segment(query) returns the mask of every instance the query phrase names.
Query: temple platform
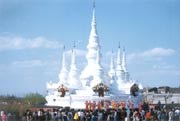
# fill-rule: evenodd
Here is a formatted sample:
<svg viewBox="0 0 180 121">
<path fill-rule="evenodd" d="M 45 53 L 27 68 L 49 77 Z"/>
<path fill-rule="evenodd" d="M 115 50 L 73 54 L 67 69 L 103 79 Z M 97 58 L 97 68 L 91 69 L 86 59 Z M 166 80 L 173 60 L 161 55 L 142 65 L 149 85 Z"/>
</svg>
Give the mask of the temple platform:
<svg viewBox="0 0 180 121">
<path fill-rule="evenodd" d="M 53 95 L 46 96 L 46 99 L 48 103 L 45 105 L 50 106 L 67 107 L 73 108 L 76 109 L 85 109 L 85 102 L 88 101 L 95 101 L 96 103 L 103 100 L 106 101 L 116 101 L 120 102 L 121 101 L 126 101 L 124 102 L 129 101 L 138 102 L 144 98 L 140 97 L 136 97 L 138 98 L 132 97 L 128 94 L 120 94 L 119 96 L 115 95 L 106 95 L 103 97 L 87 95 L 71 95 L 63 97 L 58 96 L 54 97 Z"/>
</svg>

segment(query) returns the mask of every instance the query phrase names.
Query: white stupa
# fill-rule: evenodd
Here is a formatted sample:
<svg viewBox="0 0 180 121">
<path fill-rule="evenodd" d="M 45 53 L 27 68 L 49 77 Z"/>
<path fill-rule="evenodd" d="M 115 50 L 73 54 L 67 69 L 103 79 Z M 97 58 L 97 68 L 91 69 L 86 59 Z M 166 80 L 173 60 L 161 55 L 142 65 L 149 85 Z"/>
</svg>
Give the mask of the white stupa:
<svg viewBox="0 0 180 121">
<path fill-rule="evenodd" d="M 89 86 L 89 82 L 88 81 L 93 79 L 93 74 L 94 76 L 93 72 L 95 71 L 95 68 L 92 68 L 96 66 L 97 51 L 99 47 L 100 48 L 99 42 L 99 38 L 96 27 L 95 11 L 95 6 L 94 4 L 93 11 L 93 15 L 91 25 L 91 30 L 89 38 L 89 42 L 87 46 L 88 51 L 86 55 L 87 64 L 86 66 L 81 73 L 80 78 L 82 80 L 83 86 Z"/>
<path fill-rule="evenodd" d="M 78 74 L 79 71 L 76 65 L 76 57 L 75 44 L 74 47 L 72 51 L 72 58 L 70 67 L 69 76 L 68 80 L 69 88 L 74 89 L 80 89 L 82 86 L 81 81 L 79 79 L 79 72 Z"/>
<path fill-rule="evenodd" d="M 65 47 L 64 45 L 63 51 L 63 55 L 62 64 L 62 68 L 59 75 L 59 80 L 58 85 L 63 84 L 67 85 L 68 73 L 69 73 L 66 65 L 66 56 L 65 51 Z"/>
<path fill-rule="evenodd" d="M 65 57 L 65 47 L 63 51 L 62 64 L 62 68 L 59 75 L 59 79 L 58 83 L 54 83 L 51 81 L 47 83 L 47 89 L 48 95 L 46 96 L 47 104 L 45 105 L 52 106 L 68 106 L 72 108 L 84 108 L 85 106 L 85 101 L 89 100 L 93 101 L 104 100 L 116 100 L 118 101 L 123 100 L 127 100 L 129 96 L 130 92 L 130 88 L 135 82 L 129 79 L 129 73 L 127 70 L 126 64 L 125 49 L 123 49 L 122 60 L 121 57 L 120 43 L 118 49 L 117 62 L 115 65 L 114 60 L 114 55 L 112 51 L 112 53 L 110 67 L 109 72 L 106 72 L 103 67 L 101 60 L 102 55 L 100 50 L 101 48 L 98 34 L 97 32 L 95 14 L 95 3 L 94 1 L 93 9 L 93 13 L 91 25 L 91 30 L 87 47 L 87 52 L 86 56 L 87 64 L 82 70 L 83 71 L 79 72 L 79 68 L 76 65 L 76 56 L 75 45 L 72 51 L 72 58 L 69 71 L 67 68 Z M 99 87 L 101 87 L 101 94 L 97 94 L 99 93 Z M 103 89 L 103 93 L 102 95 L 102 91 Z"/>
</svg>

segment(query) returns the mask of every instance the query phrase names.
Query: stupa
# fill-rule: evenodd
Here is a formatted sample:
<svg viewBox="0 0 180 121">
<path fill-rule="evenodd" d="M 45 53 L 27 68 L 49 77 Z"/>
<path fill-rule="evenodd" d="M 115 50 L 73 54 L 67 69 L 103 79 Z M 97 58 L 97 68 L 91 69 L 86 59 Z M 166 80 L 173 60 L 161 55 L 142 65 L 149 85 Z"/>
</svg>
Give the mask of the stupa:
<svg viewBox="0 0 180 121">
<path fill-rule="evenodd" d="M 81 72 L 79 70 L 76 63 L 76 50 L 75 46 L 73 47 L 70 68 L 68 71 L 66 63 L 66 52 L 64 46 L 62 57 L 62 68 L 59 75 L 59 79 L 58 83 L 47 82 L 47 96 L 45 97 L 47 101 L 47 106 L 60 106 L 65 107 L 67 106 L 73 108 L 85 108 L 85 101 L 90 101 L 109 100 L 111 101 L 115 100 L 118 101 L 125 100 L 123 101 L 129 100 L 131 86 L 136 82 L 129 78 L 130 75 L 126 67 L 126 59 L 125 50 L 123 47 L 122 58 L 121 57 L 121 52 L 120 43 L 118 49 L 117 62 L 115 63 L 114 55 L 112 51 L 111 59 L 110 68 L 108 72 L 106 72 L 102 65 L 101 60 L 102 55 L 101 53 L 101 49 L 99 37 L 97 31 L 96 25 L 95 10 L 95 1 L 93 7 L 93 13 L 91 25 L 91 31 L 89 37 L 89 41 L 87 47 L 87 52 L 86 56 L 87 64 Z"/>
</svg>

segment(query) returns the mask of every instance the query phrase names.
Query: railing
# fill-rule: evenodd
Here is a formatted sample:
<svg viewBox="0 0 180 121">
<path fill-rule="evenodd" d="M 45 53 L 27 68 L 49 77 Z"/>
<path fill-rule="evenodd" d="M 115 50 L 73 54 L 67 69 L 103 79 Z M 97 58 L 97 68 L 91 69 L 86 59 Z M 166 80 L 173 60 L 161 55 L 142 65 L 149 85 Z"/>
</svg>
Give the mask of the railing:
<svg viewBox="0 0 180 121">
<path fill-rule="evenodd" d="M 172 94 L 169 93 L 165 94 L 148 94 L 143 96 L 146 96 L 147 101 L 150 103 L 155 104 L 159 101 L 161 101 L 161 103 L 166 104 L 176 103 L 180 103 L 180 94 Z"/>
</svg>

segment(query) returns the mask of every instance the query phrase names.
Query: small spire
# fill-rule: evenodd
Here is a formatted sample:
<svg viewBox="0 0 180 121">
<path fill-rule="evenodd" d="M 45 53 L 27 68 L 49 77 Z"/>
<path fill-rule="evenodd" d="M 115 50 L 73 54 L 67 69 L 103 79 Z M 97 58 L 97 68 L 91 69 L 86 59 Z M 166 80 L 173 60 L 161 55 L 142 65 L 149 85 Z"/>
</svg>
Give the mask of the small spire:
<svg viewBox="0 0 180 121">
<path fill-rule="evenodd" d="M 75 40 L 74 43 L 73 48 L 77 47 L 75 45 Z"/>
<path fill-rule="evenodd" d="M 93 2 L 93 7 L 95 10 L 95 0 Z"/>
<path fill-rule="evenodd" d="M 62 67 L 61 70 L 59 74 L 59 82 L 57 83 L 62 84 L 67 84 L 68 82 L 67 83 L 68 71 L 66 65 L 66 55 L 65 50 L 65 46 L 64 44 L 62 49 L 63 49 L 62 63 Z"/>
<path fill-rule="evenodd" d="M 117 65 L 121 65 L 121 58 L 120 53 L 121 55 L 120 48 L 120 43 L 119 41 L 118 50 L 118 54 L 117 61 Z"/>
<path fill-rule="evenodd" d="M 93 18 L 92 23 L 95 24 L 96 23 L 95 20 L 95 0 L 93 2 Z"/>
<path fill-rule="evenodd" d="M 76 46 L 75 45 L 75 40 L 74 43 L 72 51 L 72 58 L 71 62 L 72 60 L 72 65 L 75 64 L 76 64 L 76 58 L 75 55 L 76 57 L 76 53 L 75 50 L 76 52 L 75 48 Z"/>
<path fill-rule="evenodd" d="M 73 44 L 72 52 L 72 54 L 76 46 L 75 45 L 75 40 Z"/>
<path fill-rule="evenodd" d="M 125 47 L 123 47 L 123 52 L 122 63 L 122 67 L 125 73 L 126 71 L 127 73 L 126 66 L 126 59 L 125 55 L 126 57 L 125 52 Z"/>
<path fill-rule="evenodd" d="M 118 47 L 119 49 L 120 47 L 120 41 Z"/>
<path fill-rule="evenodd" d="M 64 68 L 66 68 L 66 64 L 65 55 L 65 45 L 63 45 L 63 53 L 62 66 Z"/>
<path fill-rule="evenodd" d="M 113 69 L 114 69 L 114 56 L 113 51 L 112 49 L 111 58 L 111 63 L 110 68 Z"/>
<path fill-rule="evenodd" d="M 117 78 L 118 80 L 122 80 L 123 78 L 123 74 L 122 76 L 123 72 L 123 71 L 121 63 L 121 58 L 120 53 L 121 55 L 120 48 L 120 41 L 119 43 L 118 51 L 117 60 L 116 72 Z"/>
</svg>

